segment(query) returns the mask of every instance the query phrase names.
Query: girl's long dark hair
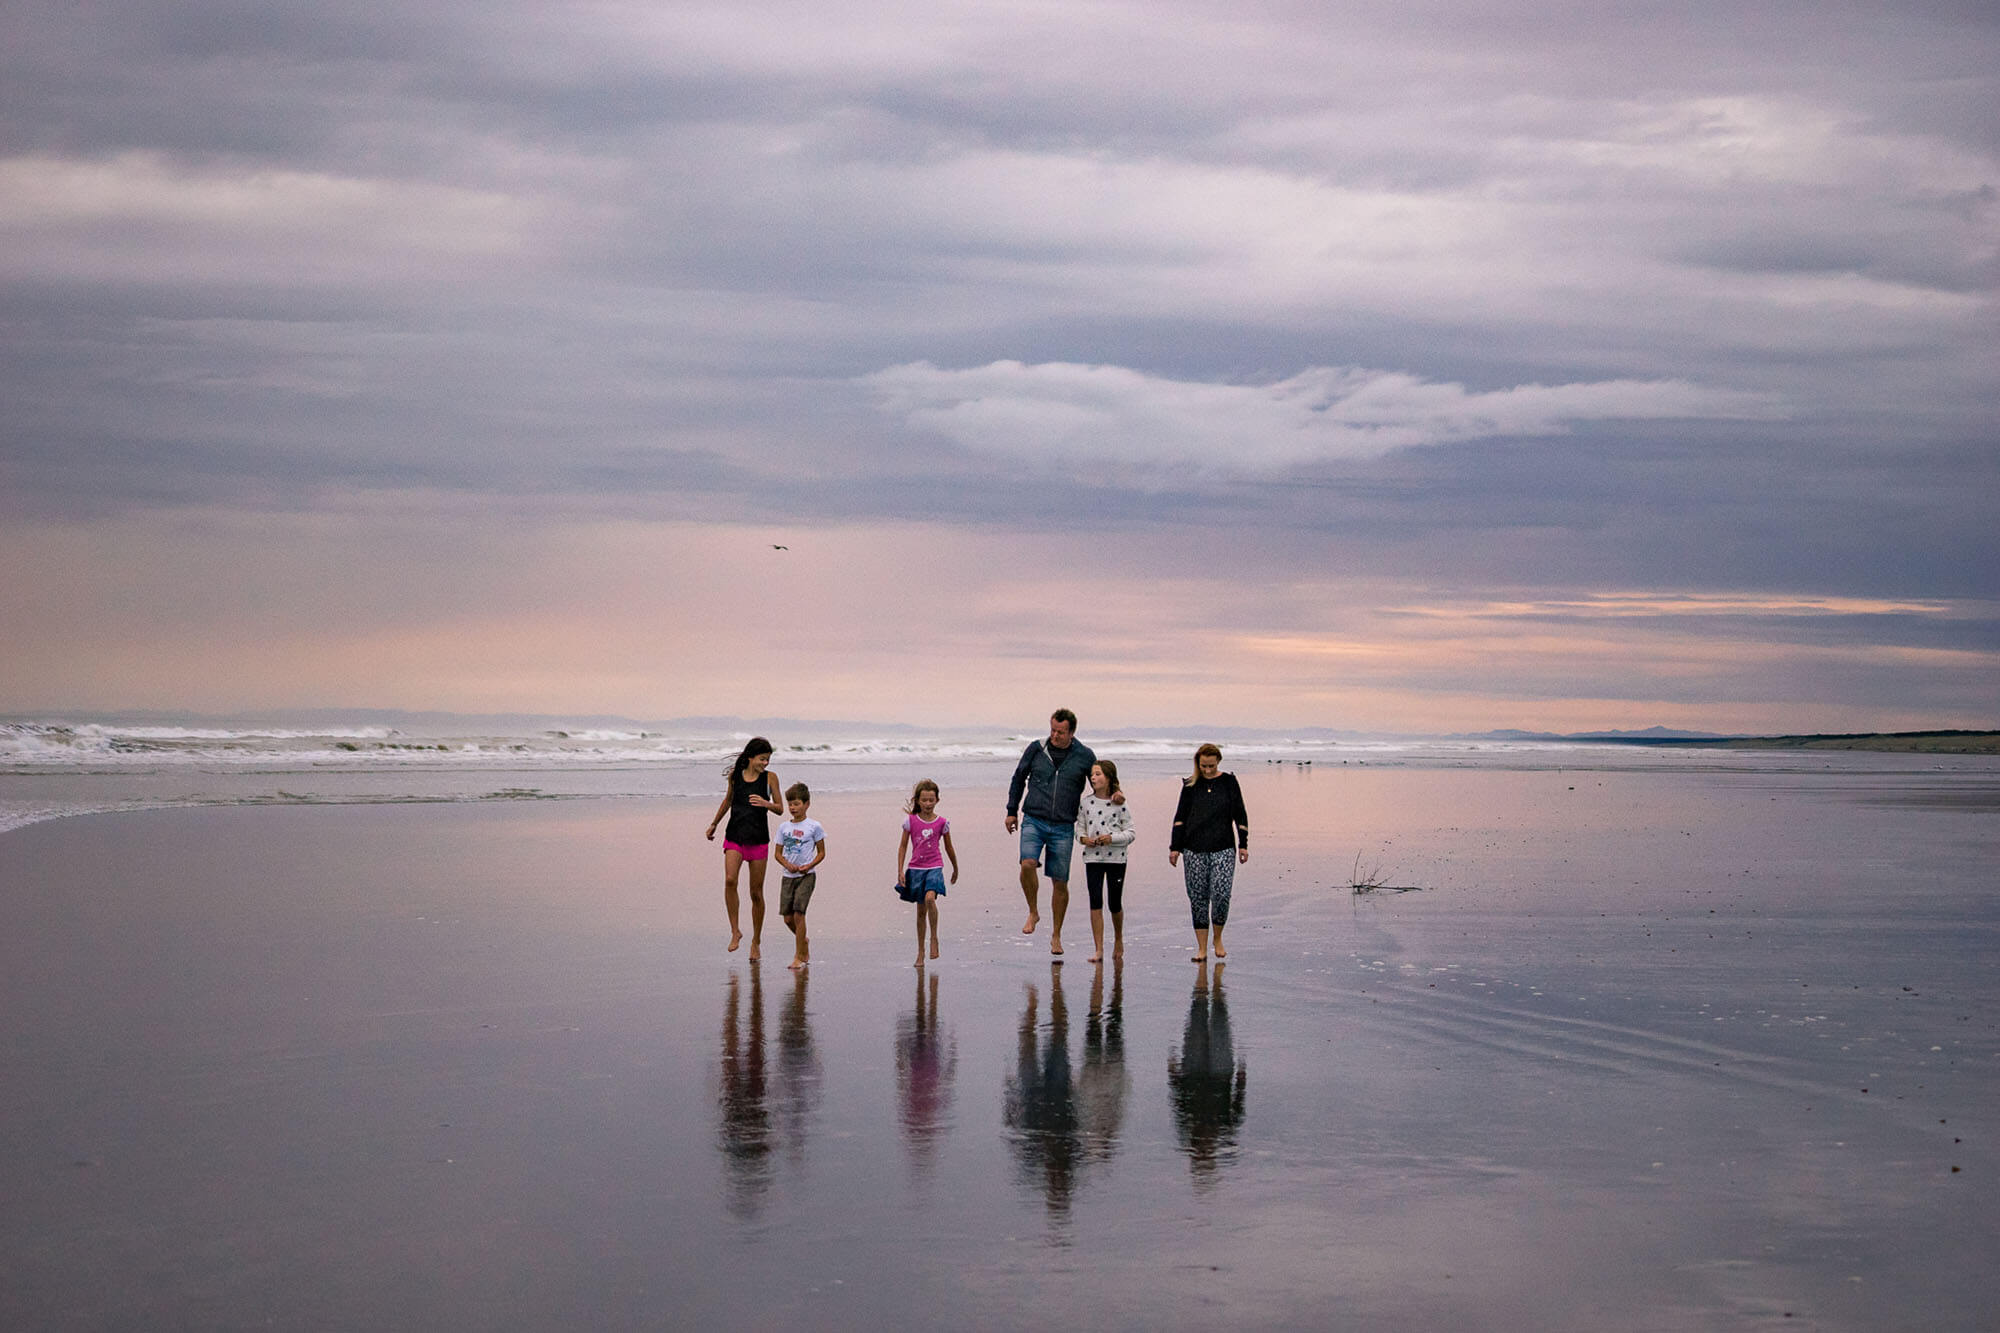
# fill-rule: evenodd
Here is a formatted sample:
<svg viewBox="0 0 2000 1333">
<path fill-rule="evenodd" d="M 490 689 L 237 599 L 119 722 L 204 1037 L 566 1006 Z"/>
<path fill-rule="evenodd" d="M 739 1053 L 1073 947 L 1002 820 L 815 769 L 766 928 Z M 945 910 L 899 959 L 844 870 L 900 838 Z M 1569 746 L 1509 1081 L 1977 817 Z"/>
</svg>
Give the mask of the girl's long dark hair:
<svg viewBox="0 0 2000 1333">
<path fill-rule="evenodd" d="M 747 765 L 749 759 L 759 754 L 770 755 L 775 751 L 771 742 L 763 737 L 757 736 L 750 739 L 739 754 L 734 762 L 726 771 L 726 776 L 733 781 Z"/>
<path fill-rule="evenodd" d="M 1119 776 L 1114 762 L 1104 758 L 1099 758 L 1094 761 L 1095 766 L 1102 770 L 1107 780 L 1108 791 L 1115 793 L 1120 790 Z"/>
</svg>

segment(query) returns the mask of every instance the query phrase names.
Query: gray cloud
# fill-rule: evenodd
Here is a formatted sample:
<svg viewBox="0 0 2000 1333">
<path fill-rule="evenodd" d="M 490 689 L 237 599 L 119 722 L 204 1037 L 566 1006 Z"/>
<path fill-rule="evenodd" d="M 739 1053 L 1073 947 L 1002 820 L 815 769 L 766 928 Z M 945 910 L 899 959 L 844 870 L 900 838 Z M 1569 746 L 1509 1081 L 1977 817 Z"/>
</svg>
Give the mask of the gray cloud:
<svg viewBox="0 0 2000 1333">
<path fill-rule="evenodd" d="M 1371 459 L 1399 449 L 1498 437 L 1560 435 L 1579 421 L 1779 417 L 1783 406 L 1766 396 L 1706 389 L 1682 382 L 1618 380 L 1468 392 L 1463 385 L 1430 383 L 1400 372 L 1317 366 L 1272 384 L 1201 384 L 1147 375 L 1123 367 L 1005 362 L 952 371 L 921 362 L 887 368 L 859 381 L 878 395 L 884 409 L 977 451 L 1060 461 L 1090 469 L 1106 460 L 1255 473 L 1331 459 Z"/>
</svg>

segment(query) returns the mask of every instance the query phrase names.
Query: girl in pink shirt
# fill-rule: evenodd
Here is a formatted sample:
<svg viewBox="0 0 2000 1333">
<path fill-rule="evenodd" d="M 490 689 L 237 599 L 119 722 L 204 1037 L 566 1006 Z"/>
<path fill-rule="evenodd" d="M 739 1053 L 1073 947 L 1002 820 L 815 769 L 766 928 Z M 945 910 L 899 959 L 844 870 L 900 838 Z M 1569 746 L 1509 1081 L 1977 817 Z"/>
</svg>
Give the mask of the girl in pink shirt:
<svg viewBox="0 0 2000 1333">
<path fill-rule="evenodd" d="M 939 958 L 937 898 L 945 896 L 947 883 L 942 866 L 948 857 L 951 867 L 949 882 L 955 884 L 959 868 L 950 834 L 949 821 L 936 812 L 941 790 L 933 780 L 925 779 L 916 783 L 906 810 L 898 851 L 897 895 L 917 906 L 917 967 L 924 966 L 926 928 L 930 936 L 929 958 Z"/>
</svg>

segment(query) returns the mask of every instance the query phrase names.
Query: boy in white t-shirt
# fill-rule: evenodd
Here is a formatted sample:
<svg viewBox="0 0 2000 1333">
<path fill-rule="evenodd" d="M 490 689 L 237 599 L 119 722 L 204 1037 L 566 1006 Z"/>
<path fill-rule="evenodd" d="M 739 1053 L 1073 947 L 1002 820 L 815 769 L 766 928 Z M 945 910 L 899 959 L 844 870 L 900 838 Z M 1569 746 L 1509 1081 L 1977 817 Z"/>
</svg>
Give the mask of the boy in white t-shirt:
<svg viewBox="0 0 2000 1333">
<path fill-rule="evenodd" d="M 816 884 L 815 870 L 826 854 L 825 832 L 819 822 L 808 817 L 810 794 L 806 784 L 799 782 L 788 788 L 785 795 L 789 818 L 778 825 L 773 855 L 782 871 L 779 911 L 784 924 L 794 933 L 796 941 L 795 958 L 788 966 L 792 971 L 805 967 L 809 961 L 809 947 L 806 926 L 807 908 Z"/>
</svg>

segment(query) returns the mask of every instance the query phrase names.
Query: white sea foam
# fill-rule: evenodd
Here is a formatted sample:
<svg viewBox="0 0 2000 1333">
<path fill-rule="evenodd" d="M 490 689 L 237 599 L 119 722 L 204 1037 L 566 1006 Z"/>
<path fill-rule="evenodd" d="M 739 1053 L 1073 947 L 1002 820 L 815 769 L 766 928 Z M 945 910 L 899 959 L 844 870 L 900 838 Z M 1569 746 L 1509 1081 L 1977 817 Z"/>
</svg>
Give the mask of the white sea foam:
<svg viewBox="0 0 2000 1333">
<path fill-rule="evenodd" d="M 635 728 L 543 725 L 510 733 L 454 731 L 442 727 L 171 724 L 154 719 L 135 726 L 93 719 L 19 718 L 0 722 L 0 831 L 76 814 L 189 806 L 378 803 L 534 798 L 709 798 L 747 736 L 741 733 L 678 734 Z M 1322 772 L 1345 765 L 1472 766 L 1510 769 L 1719 767 L 1773 771 L 1808 762 L 1797 755 L 1505 739 L 1331 739 L 1315 737 L 1222 740 L 1227 765 L 1242 774 L 1273 767 Z M 817 734 L 775 735 L 774 766 L 787 777 L 804 775 L 821 792 L 885 789 L 928 775 L 950 786 L 1003 786 L 1015 760 L 1041 734 L 986 732 L 847 734 L 822 726 Z M 1124 736 L 1108 733 L 1084 737 L 1098 754 L 1119 761 L 1127 778 L 1182 773 L 1202 736 Z"/>
<path fill-rule="evenodd" d="M 375 726 L 338 728 L 170 726 L 35 720 L 0 722 L 0 771 L 154 771 L 185 767 L 230 770 L 358 769 L 579 768 L 725 763 L 747 738 L 739 735 L 674 735 L 663 732 L 598 728 L 552 728 L 509 734 L 457 734 Z M 1034 736 L 939 734 L 862 735 L 779 742 L 775 760 L 821 763 L 967 762 L 1013 760 Z M 1097 752 L 1122 760 L 1190 754 L 1200 738 L 1112 737 L 1088 738 Z M 1324 758 L 1343 748 L 1330 740 L 1303 739 L 1236 742 L 1228 747 L 1233 758 Z M 1368 752 L 1386 755 L 1409 748 L 1371 743 Z"/>
</svg>

